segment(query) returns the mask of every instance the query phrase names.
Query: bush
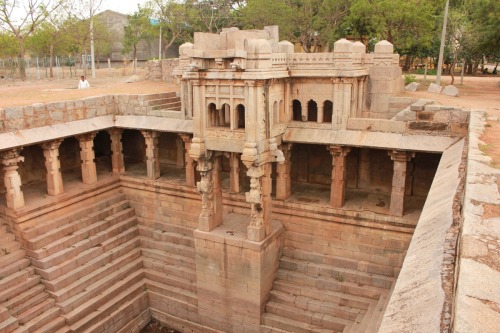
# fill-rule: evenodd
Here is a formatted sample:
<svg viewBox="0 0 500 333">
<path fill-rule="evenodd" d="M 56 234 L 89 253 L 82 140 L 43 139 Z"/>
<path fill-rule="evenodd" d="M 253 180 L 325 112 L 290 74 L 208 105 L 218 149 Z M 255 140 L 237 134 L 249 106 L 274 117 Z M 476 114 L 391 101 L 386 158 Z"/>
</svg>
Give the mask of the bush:
<svg viewBox="0 0 500 333">
<path fill-rule="evenodd" d="M 407 85 L 413 82 L 416 82 L 416 75 L 405 75 L 404 79 L 405 85 Z"/>
</svg>

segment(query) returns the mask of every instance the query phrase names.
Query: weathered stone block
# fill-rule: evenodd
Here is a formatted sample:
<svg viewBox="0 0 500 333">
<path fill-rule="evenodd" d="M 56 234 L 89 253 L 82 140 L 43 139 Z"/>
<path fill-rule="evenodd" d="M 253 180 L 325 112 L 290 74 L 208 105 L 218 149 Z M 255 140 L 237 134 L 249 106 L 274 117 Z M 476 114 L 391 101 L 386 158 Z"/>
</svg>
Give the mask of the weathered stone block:
<svg viewBox="0 0 500 333">
<path fill-rule="evenodd" d="M 405 90 L 408 91 L 417 91 L 418 88 L 420 84 L 416 82 L 411 82 L 411 83 L 405 86 Z"/>
<path fill-rule="evenodd" d="M 450 126 L 450 132 L 455 135 L 465 136 L 468 135 L 468 131 L 469 127 L 467 123 L 451 123 Z"/>
<path fill-rule="evenodd" d="M 428 92 L 434 93 L 438 93 L 439 95 L 440 91 L 441 93 L 442 87 L 436 84 L 432 83 L 431 83 L 428 88 Z"/>
<path fill-rule="evenodd" d="M 23 118 L 23 107 L 9 107 L 4 109 L 4 118 L 7 120 Z"/>
<path fill-rule="evenodd" d="M 417 110 L 416 115 L 417 120 L 426 121 L 432 121 L 434 118 L 434 114 L 433 112 L 423 111 L 418 111 Z"/>
<path fill-rule="evenodd" d="M 459 92 L 458 88 L 452 85 L 447 85 L 449 86 L 445 86 L 442 90 L 441 93 L 448 96 L 452 96 L 454 97 L 458 96 Z"/>
<path fill-rule="evenodd" d="M 433 131 L 445 131 L 449 125 L 446 123 L 429 122 L 425 122 L 421 121 L 423 122 L 409 122 L 408 125 L 408 129 L 412 130 Z"/>
</svg>

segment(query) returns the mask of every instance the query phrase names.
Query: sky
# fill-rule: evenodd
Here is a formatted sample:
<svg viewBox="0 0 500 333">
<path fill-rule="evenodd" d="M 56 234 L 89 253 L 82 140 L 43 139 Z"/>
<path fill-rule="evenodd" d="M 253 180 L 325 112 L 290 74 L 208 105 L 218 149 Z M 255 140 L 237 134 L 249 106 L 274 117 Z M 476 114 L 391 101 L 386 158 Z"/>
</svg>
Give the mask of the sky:
<svg viewBox="0 0 500 333">
<path fill-rule="evenodd" d="M 132 14 L 137 10 L 137 6 L 139 3 L 142 7 L 143 6 L 147 0 L 103 0 L 100 9 L 100 11 L 109 10 L 107 9 L 111 10 L 125 14 Z"/>
</svg>

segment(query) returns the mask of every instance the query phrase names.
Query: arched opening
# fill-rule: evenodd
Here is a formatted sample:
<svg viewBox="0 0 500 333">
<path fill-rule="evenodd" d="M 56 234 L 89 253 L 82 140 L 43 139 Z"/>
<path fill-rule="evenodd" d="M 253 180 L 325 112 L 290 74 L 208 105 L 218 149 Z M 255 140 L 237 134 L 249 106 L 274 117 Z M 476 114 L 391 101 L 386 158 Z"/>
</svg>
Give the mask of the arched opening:
<svg viewBox="0 0 500 333">
<path fill-rule="evenodd" d="M 111 140 L 109 135 L 107 131 L 99 131 L 96 135 L 94 139 L 94 145 L 95 161 L 98 174 L 102 172 L 108 173 L 112 171 L 112 164 L 111 157 L 112 153 L 111 148 Z"/>
<path fill-rule="evenodd" d="M 276 100 L 273 104 L 273 122 L 274 124 L 278 124 L 280 119 L 279 118 L 279 112 L 278 103 Z"/>
<path fill-rule="evenodd" d="M 295 121 L 301 121 L 302 119 L 302 109 L 301 102 L 298 100 L 293 100 L 292 108 L 293 112 L 293 116 L 292 120 Z"/>
<path fill-rule="evenodd" d="M 332 122 L 333 110 L 333 102 L 329 100 L 326 100 L 323 105 L 323 122 L 327 123 L 331 123 Z"/>
<path fill-rule="evenodd" d="M 221 107 L 218 114 L 219 118 L 219 125 L 217 126 L 226 127 L 230 127 L 230 107 L 228 104 L 224 103 Z"/>
<path fill-rule="evenodd" d="M 318 110 L 317 104 L 314 100 L 310 100 L 308 103 L 308 121 L 317 122 Z"/>
<path fill-rule="evenodd" d="M 218 120 L 216 106 L 214 103 L 210 103 L 208 106 L 208 126 L 213 127 L 218 126 Z"/>
<path fill-rule="evenodd" d="M 243 105 L 239 104 L 236 106 L 237 124 L 236 122 L 237 128 L 238 129 L 245 129 L 245 108 Z"/>
</svg>

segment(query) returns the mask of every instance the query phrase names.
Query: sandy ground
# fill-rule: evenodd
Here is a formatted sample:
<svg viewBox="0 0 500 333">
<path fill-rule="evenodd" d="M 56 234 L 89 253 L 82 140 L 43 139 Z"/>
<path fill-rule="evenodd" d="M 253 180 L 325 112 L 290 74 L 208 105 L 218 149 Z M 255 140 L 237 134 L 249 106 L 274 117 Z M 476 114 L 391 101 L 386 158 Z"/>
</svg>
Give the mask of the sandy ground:
<svg viewBox="0 0 500 333">
<path fill-rule="evenodd" d="M 13 81 L 5 79 L 0 79 L 0 108 L 15 106 L 30 105 L 34 103 L 77 99 L 92 96 L 111 94 L 144 94 L 178 90 L 177 85 L 160 82 L 153 82 L 145 80 L 144 69 L 138 69 L 139 82 L 125 83 L 132 73 L 130 69 L 124 74 L 122 69 L 98 69 L 95 80 L 88 76 L 91 87 L 90 89 L 76 89 L 78 82 L 78 78 L 67 79 L 35 80 L 27 82 Z M 467 109 L 479 109 L 484 110 L 488 113 L 489 119 L 485 133 L 482 138 L 485 143 L 482 149 L 493 158 L 495 166 L 500 167 L 500 120 L 500 76 L 480 76 L 476 77 L 465 77 L 463 84 L 460 84 L 460 77 L 455 77 L 455 84 L 461 94 L 457 97 L 451 97 L 427 92 L 425 86 L 415 92 L 405 92 L 403 96 L 432 99 L 443 105 L 454 105 Z M 451 78 L 446 76 L 442 78 L 442 85 L 450 84 Z M 427 75 L 427 82 L 433 82 L 435 78 Z M 423 76 L 417 76 L 417 80 L 423 80 Z"/>
</svg>

